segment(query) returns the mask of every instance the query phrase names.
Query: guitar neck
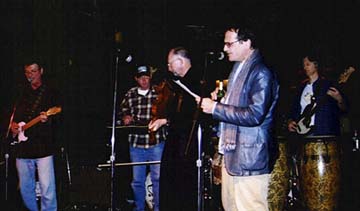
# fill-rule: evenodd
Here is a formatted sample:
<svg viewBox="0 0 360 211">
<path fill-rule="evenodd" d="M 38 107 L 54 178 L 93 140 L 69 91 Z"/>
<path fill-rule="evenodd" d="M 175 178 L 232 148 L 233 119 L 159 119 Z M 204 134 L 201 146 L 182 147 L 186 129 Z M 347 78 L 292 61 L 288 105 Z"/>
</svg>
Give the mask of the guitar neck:
<svg viewBox="0 0 360 211">
<path fill-rule="evenodd" d="M 33 119 L 29 122 L 25 124 L 22 128 L 24 130 L 25 130 L 31 127 L 41 121 L 41 120 L 40 116 L 37 116 L 37 117 Z"/>
</svg>

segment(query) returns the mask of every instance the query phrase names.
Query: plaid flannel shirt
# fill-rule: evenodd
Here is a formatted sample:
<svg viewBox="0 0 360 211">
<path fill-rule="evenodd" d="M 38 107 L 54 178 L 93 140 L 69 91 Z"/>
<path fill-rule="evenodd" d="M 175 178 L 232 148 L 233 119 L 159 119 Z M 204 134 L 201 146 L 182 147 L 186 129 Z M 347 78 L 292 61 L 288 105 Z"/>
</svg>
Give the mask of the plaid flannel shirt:
<svg viewBox="0 0 360 211">
<path fill-rule="evenodd" d="M 149 91 L 145 96 L 138 94 L 138 87 L 132 87 L 126 94 L 120 106 L 119 118 L 122 119 L 124 116 L 129 115 L 133 117 L 134 121 L 132 125 L 143 126 L 148 125 L 151 119 L 151 109 L 153 102 L 157 99 L 157 94 L 152 86 Z M 133 131 L 129 133 L 128 138 L 129 143 L 134 147 L 148 148 L 157 144 L 166 139 L 167 133 L 166 126 L 162 126 L 156 133 L 156 139 L 153 143 L 150 141 L 150 137 L 148 132 L 139 132 Z"/>
</svg>

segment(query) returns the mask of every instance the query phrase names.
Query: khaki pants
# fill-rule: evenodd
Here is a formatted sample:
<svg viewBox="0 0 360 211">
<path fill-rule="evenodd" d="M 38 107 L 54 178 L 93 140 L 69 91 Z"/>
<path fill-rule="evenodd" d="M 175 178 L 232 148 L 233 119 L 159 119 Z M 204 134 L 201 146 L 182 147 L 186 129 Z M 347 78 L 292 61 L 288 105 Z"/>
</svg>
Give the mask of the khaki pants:
<svg viewBox="0 0 360 211">
<path fill-rule="evenodd" d="M 222 173 L 222 201 L 225 211 L 268 211 L 268 204 L 267 197 L 270 174 L 259 175 L 253 176 L 232 176 L 227 173 L 223 162 Z"/>
</svg>

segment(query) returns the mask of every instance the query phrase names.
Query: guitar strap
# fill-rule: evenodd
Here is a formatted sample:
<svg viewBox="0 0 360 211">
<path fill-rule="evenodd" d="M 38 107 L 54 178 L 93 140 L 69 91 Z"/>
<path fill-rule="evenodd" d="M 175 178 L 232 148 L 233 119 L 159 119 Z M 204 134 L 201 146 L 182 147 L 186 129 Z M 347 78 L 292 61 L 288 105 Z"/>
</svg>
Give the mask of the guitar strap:
<svg viewBox="0 0 360 211">
<path fill-rule="evenodd" d="M 325 82 L 324 80 L 320 80 L 319 83 L 319 85 L 314 88 L 314 93 L 315 99 L 317 99 L 316 107 L 311 111 L 311 116 L 315 113 L 317 109 L 323 105 L 327 100 L 329 96 L 326 94 L 327 90 L 326 88 L 324 95 L 319 98 L 318 100 L 317 96 L 320 96 L 320 93 L 322 89 L 325 89 Z"/>
<path fill-rule="evenodd" d="M 26 113 L 29 114 L 26 116 L 27 120 L 28 121 L 32 119 L 33 117 L 39 115 L 35 113 L 39 106 L 41 101 L 46 87 L 44 86 L 46 85 L 42 85 L 39 89 L 39 92 L 38 92 L 36 97 L 34 98 L 32 103 L 28 105 L 32 105 L 26 109 Z"/>
<path fill-rule="evenodd" d="M 307 114 L 311 116 L 310 117 L 314 114 L 317 108 L 322 106 L 325 103 L 327 95 L 326 94 L 326 93 L 320 98 L 317 97 L 321 95 L 320 94 L 321 90 L 325 88 L 324 87 L 325 81 L 321 79 L 317 79 L 319 80 L 318 85 L 313 84 L 313 94 L 311 103 L 309 104 L 311 109 L 308 111 L 306 112 L 310 112 Z M 313 108 L 314 103 L 316 103 L 316 104 L 315 108 Z M 304 111 L 303 113 L 305 113 L 305 108 Z"/>
<path fill-rule="evenodd" d="M 319 85 L 314 88 L 314 93 L 313 98 L 314 96 L 317 100 L 316 105 L 315 107 L 310 110 L 309 117 L 312 117 L 319 108 L 320 107 L 324 105 L 329 97 L 326 93 L 327 91 L 326 89 L 325 92 L 323 96 L 322 95 L 320 99 L 317 99 L 317 97 L 315 96 L 320 96 L 319 94 L 322 89 L 325 89 L 325 82 L 326 81 L 322 80 L 320 82 L 319 80 Z"/>
<path fill-rule="evenodd" d="M 321 90 L 321 89 L 323 86 L 322 80 L 320 78 L 317 80 L 319 80 L 317 84 L 315 83 L 317 82 L 313 83 L 313 97 L 315 97 L 315 99 L 318 99 L 319 94 Z"/>
</svg>

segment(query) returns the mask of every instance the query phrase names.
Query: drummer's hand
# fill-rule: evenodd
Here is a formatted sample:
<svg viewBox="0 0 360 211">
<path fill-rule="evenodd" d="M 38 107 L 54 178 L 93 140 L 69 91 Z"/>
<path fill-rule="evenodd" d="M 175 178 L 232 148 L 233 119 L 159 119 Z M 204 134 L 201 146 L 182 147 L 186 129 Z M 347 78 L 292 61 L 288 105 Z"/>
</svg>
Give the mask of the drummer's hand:
<svg viewBox="0 0 360 211">
<path fill-rule="evenodd" d="M 294 121 L 289 121 L 288 126 L 288 130 L 291 132 L 295 132 L 297 127 L 297 123 Z"/>
<path fill-rule="evenodd" d="M 155 121 L 151 121 L 148 126 L 150 131 L 156 131 L 161 127 L 167 123 L 167 119 L 156 119 Z"/>
<path fill-rule="evenodd" d="M 129 115 L 127 115 L 122 118 L 124 125 L 128 125 L 132 122 L 134 121 L 133 117 Z"/>
</svg>

